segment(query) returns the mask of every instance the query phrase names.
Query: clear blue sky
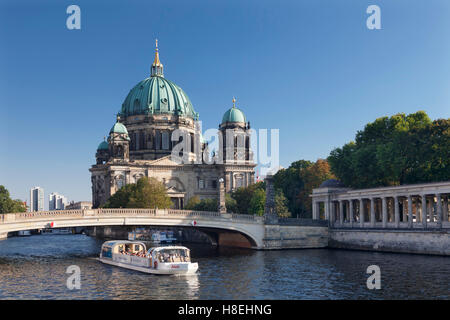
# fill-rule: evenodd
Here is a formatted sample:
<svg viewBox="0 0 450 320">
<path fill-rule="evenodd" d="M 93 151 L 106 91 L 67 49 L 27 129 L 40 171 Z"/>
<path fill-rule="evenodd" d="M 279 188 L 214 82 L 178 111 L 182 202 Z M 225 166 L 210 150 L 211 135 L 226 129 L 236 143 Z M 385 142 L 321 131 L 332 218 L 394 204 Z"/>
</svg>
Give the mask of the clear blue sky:
<svg viewBox="0 0 450 320">
<path fill-rule="evenodd" d="M 47 202 L 49 192 L 58 192 L 74 200 L 91 200 L 91 190 L 89 168 L 95 161 L 96 148 L 115 121 L 115 116 L 130 89 L 138 82 L 148 76 L 154 53 L 154 39 L 159 38 L 161 60 L 165 67 L 165 76 L 179 85 L 187 92 L 205 128 L 216 128 L 234 95 L 254 128 L 280 128 L 280 163 L 286 167 L 293 161 L 300 159 L 314 160 L 326 157 L 332 149 L 350 141 L 365 124 L 381 116 L 425 110 L 432 119 L 450 117 L 450 1 L 446 0 L 370 0 L 247 1 L 243 0 L 208 1 L 140 1 L 48 0 L 44 1 L 0 0 L 0 183 L 9 189 L 13 197 L 27 200 L 29 188 L 37 184 L 45 189 Z M 71 4 L 80 5 L 82 15 L 81 30 L 67 30 L 66 25 L 66 8 Z M 380 5 L 382 30 L 367 30 L 366 25 L 366 8 L 372 4 Z"/>
</svg>

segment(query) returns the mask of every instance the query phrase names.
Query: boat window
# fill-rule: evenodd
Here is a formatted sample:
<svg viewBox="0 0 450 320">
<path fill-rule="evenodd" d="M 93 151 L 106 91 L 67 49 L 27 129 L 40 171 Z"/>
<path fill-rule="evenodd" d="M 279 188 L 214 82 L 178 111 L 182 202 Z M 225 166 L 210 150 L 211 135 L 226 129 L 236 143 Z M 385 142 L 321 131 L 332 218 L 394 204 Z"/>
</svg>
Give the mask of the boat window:
<svg viewBox="0 0 450 320">
<path fill-rule="evenodd" d="M 176 262 L 190 262 L 189 251 L 185 249 L 163 249 L 165 250 L 160 250 L 157 255 L 157 259 L 161 262 L 167 262 L 165 263 Z"/>
</svg>

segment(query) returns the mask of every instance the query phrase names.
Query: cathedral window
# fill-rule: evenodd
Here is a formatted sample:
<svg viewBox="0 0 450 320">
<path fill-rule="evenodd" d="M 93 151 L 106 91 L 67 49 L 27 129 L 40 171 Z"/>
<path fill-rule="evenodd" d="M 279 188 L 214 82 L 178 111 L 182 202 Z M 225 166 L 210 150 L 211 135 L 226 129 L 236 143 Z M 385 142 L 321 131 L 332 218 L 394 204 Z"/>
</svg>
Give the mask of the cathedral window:
<svg viewBox="0 0 450 320">
<path fill-rule="evenodd" d="M 198 182 L 198 188 L 200 189 L 204 189 L 205 187 L 203 178 L 202 180 L 201 178 Z"/>
<path fill-rule="evenodd" d="M 163 131 L 165 132 L 162 132 L 161 136 L 162 140 L 162 149 L 164 150 L 168 150 L 169 148 L 169 133 L 167 131 Z"/>
<path fill-rule="evenodd" d="M 161 148 L 161 134 L 159 130 L 156 130 L 155 135 L 155 148 L 156 150 L 160 150 Z"/>
</svg>

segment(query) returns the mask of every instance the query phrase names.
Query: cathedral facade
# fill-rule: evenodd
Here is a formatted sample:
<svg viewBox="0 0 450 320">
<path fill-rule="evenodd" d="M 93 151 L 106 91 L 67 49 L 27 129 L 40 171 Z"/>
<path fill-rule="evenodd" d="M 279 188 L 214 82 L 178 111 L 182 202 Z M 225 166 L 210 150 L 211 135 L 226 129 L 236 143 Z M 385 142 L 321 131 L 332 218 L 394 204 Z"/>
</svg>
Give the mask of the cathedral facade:
<svg viewBox="0 0 450 320">
<path fill-rule="evenodd" d="M 156 46 L 155 57 L 149 77 L 140 82 L 130 90 L 117 117 L 117 121 L 110 130 L 108 138 L 98 146 L 96 154 L 96 164 L 89 169 L 91 173 L 93 207 L 97 208 L 105 204 L 109 197 L 126 184 L 135 183 L 142 177 L 154 177 L 163 183 L 173 204 L 173 208 L 182 209 L 191 197 L 197 196 L 201 199 L 208 198 L 218 198 L 219 186 L 219 179 L 224 179 L 225 191 L 229 192 L 240 187 L 245 187 L 253 183 L 255 178 L 252 151 L 250 147 L 250 125 L 242 111 L 235 106 L 235 98 L 231 108 L 225 112 L 218 130 L 218 149 L 209 153 L 208 143 L 203 140 L 198 124 L 199 116 L 185 92 L 178 86 L 164 77 L 163 66 L 159 59 L 158 47 Z"/>
</svg>

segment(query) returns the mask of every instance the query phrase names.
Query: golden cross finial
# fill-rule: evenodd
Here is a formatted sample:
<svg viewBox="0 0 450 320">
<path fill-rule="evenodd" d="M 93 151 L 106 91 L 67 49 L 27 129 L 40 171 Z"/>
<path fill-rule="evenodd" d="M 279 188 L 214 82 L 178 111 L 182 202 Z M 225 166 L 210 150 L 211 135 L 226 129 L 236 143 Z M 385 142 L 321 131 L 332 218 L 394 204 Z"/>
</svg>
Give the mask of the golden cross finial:
<svg viewBox="0 0 450 320">
<path fill-rule="evenodd" d="M 236 100 L 234 96 L 232 100 L 233 104 L 233 108 L 235 108 L 235 104 Z"/>
<path fill-rule="evenodd" d="M 158 39 L 155 39 L 156 47 L 157 52 L 158 50 Z"/>
</svg>

